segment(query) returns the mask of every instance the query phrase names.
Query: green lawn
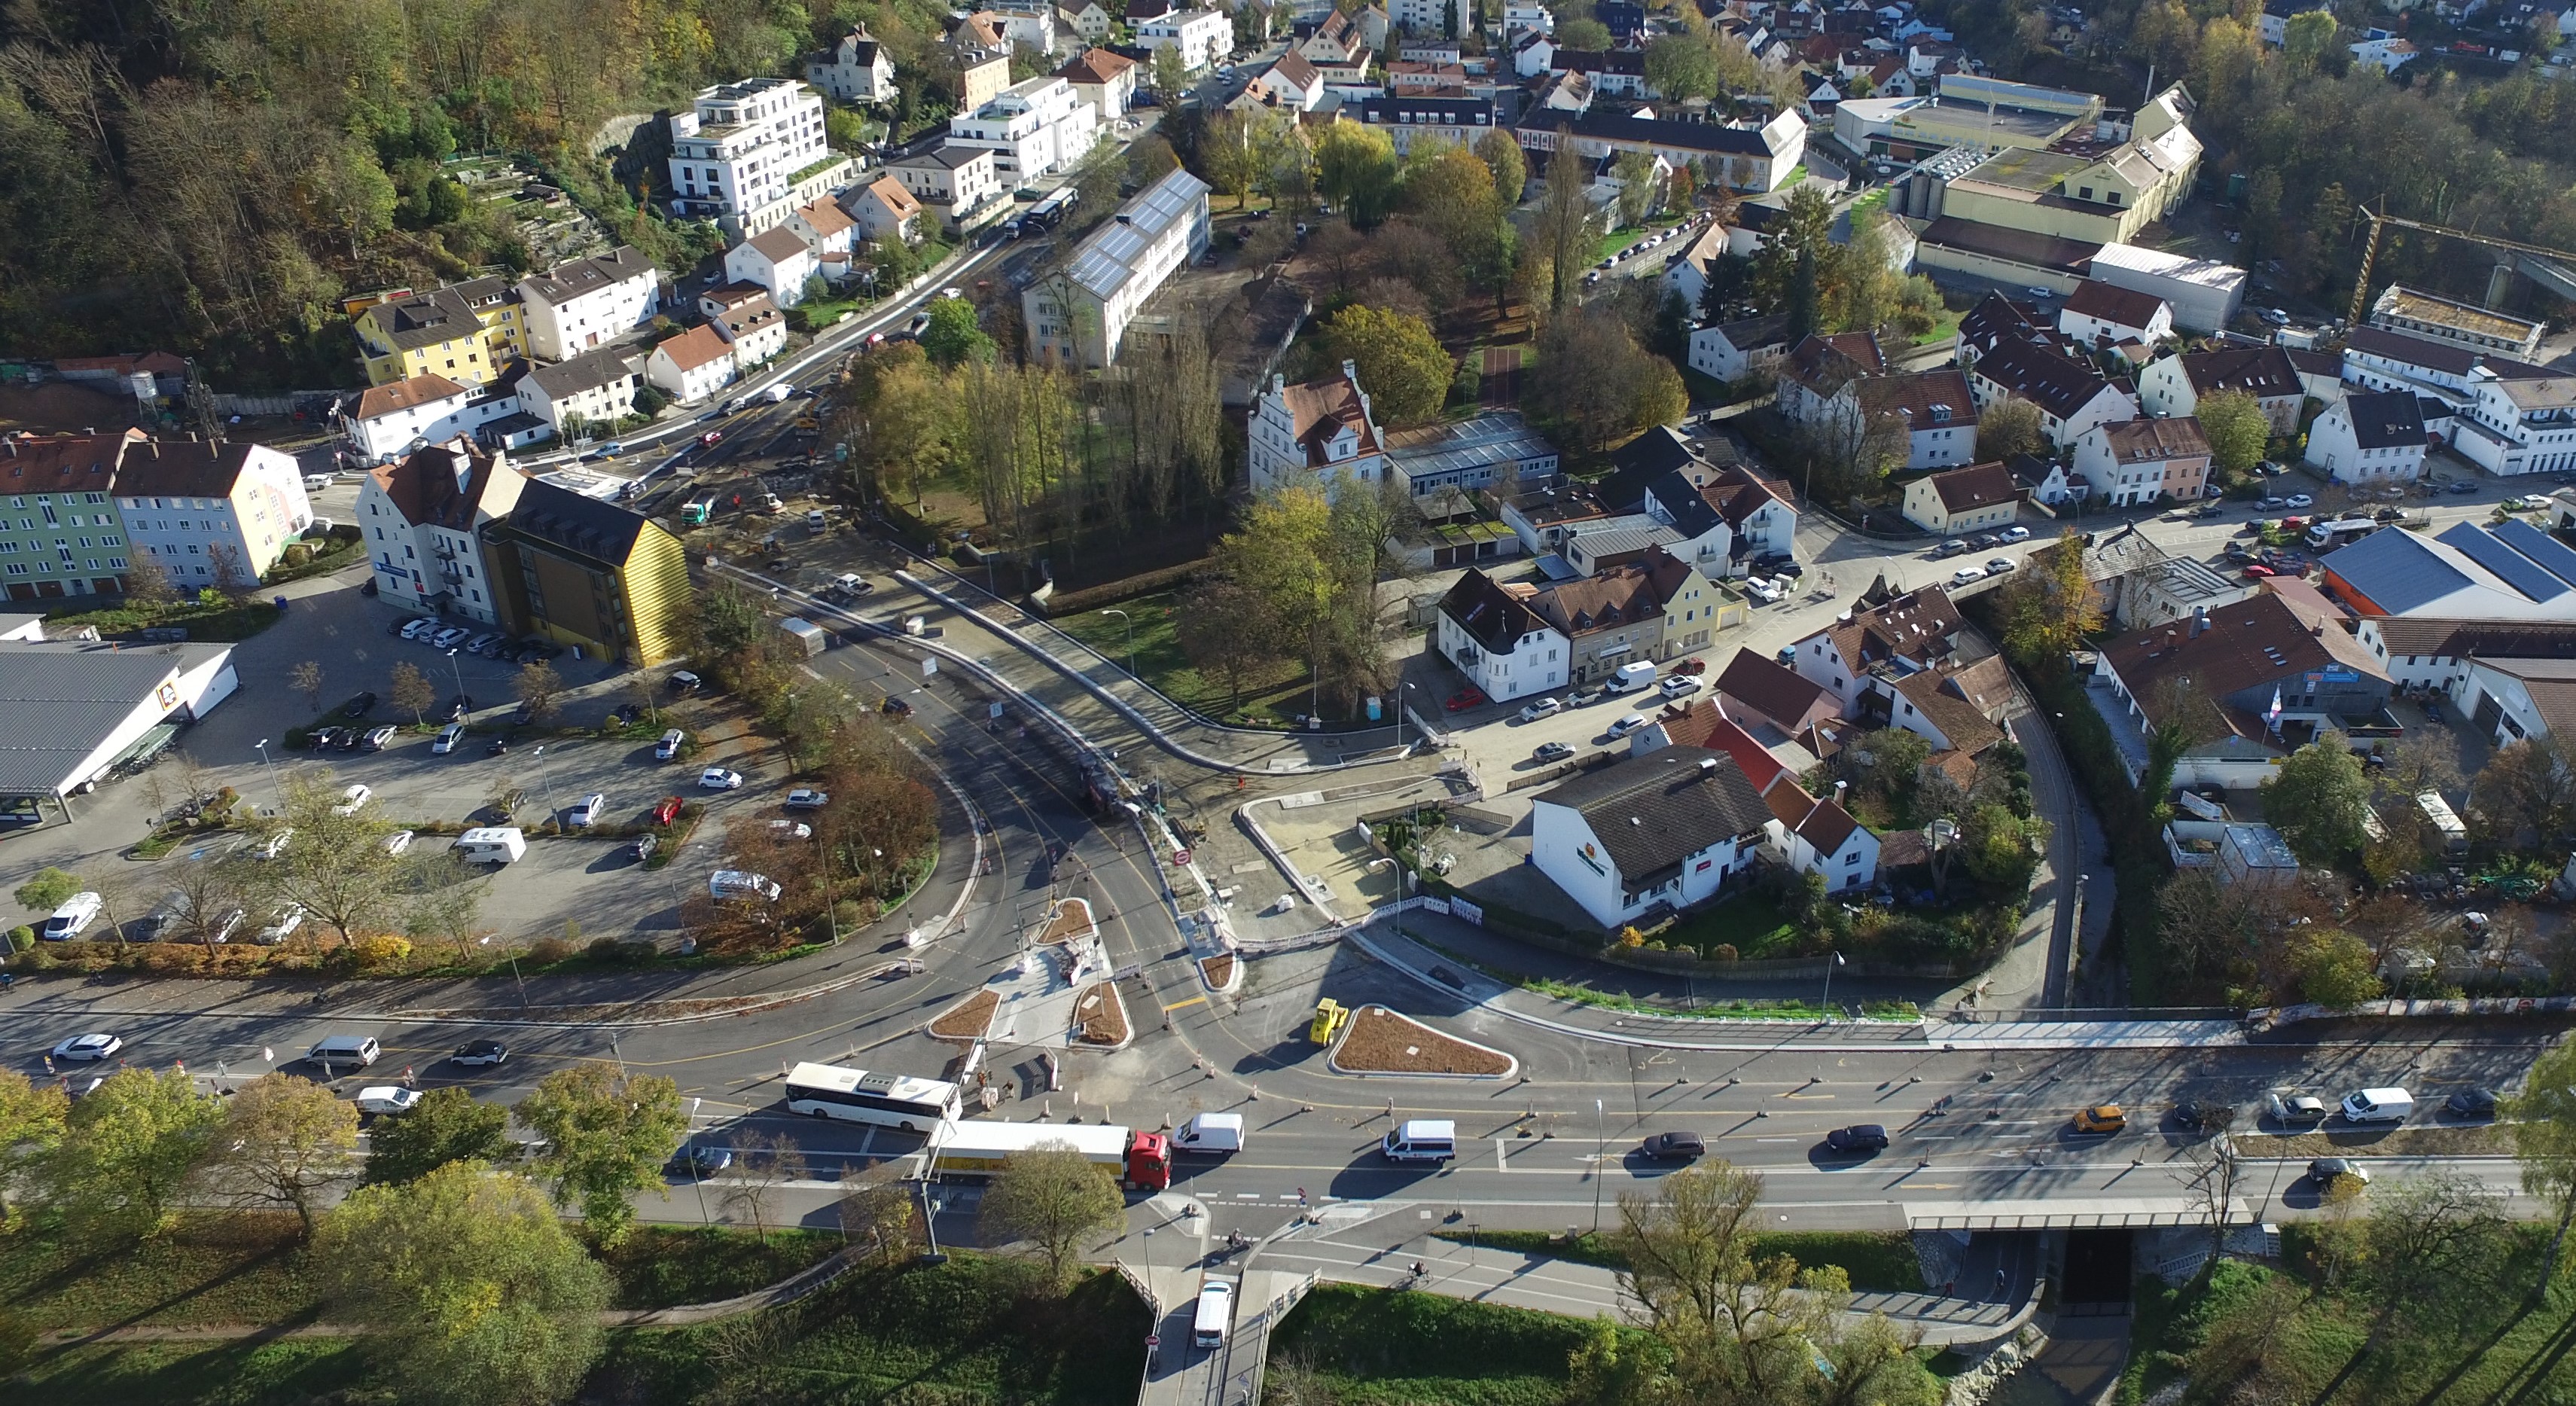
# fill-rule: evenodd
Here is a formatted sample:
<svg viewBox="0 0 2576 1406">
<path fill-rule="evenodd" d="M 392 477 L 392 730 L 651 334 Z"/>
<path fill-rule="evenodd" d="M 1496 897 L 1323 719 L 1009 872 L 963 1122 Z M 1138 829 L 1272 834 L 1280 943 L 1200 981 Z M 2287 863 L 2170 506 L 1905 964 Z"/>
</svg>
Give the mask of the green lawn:
<svg viewBox="0 0 2576 1406">
<path fill-rule="evenodd" d="M 61 1406 L 309 1406 L 317 1402 L 375 1400 L 376 1396 L 358 1394 L 370 1375 L 362 1346 L 347 1339 L 303 1339 L 261 1343 L 232 1342 L 209 1347 L 177 1343 L 78 1348 L 40 1358 L 18 1378 L 30 1399 Z"/>
<path fill-rule="evenodd" d="M 1311 706 L 1308 673 L 1300 661 L 1283 661 L 1246 679 L 1240 703 L 1219 675 L 1204 674 L 1190 662 L 1175 633 L 1186 600 L 1179 590 L 1141 596 L 1112 607 L 1065 616 L 1053 623 L 1122 667 L 1130 659 L 1131 624 L 1134 666 L 1140 679 L 1186 706 L 1221 720 L 1287 725 Z M 1125 611 L 1124 621 L 1109 610 Z"/>
<path fill-rule="evenodd" d="M 121 636 L 149 627 L 185 626 L 190 642 L 236 642 L 245 640 L 276 623 L 281 613 L 265 599 L 205 605 L 192 600 L 157 606 L 129 602 L 102 609 L 74 608 L 47 616 L 47 636 L 58 639 L 84 626 L 96 628 L 102 636 Z"/>
<path fill-rule="evenodd" d="M 1731 945 L 1742 960 L 1792 956 L 1802 933 L 1766 894 L 1748 891 L 1709 908 L 1685 914 L 1673 927 L 1659 936 L 1669 948 L 1687 948 L 1706 958 L 1714 958 L 1720 945 Z"/>
<path fill-rule="evenodd" d="M 1429 1294 L 1323 1284 L 1294 1307 L 1273 1336 L 1269 1380 L 1274 1392 L 1309 1374 L 1345 1406 L 1410 1406 L 1414 1403 L 1439 1403 L 1443 1406 L 1554 1406 L 1565 1397 L 1570 1355 L 1587 1337 L 1590 1325 L 1580 1319 Z"/>
<path fill-rule="evenodd" d="M 646 1308 L 721 1301 L 785 1280 L 836 1252 L 843 1244 L 838 1234 L 805 1230 L 784 1230 L 764 1237 L 729 1229 L 636 1226 L 616 1248 L 597 1255 L 616 1277 L 615 1307 Z M 674 1188 L 674 1197 L 695 1195 L 694 1190 Z M 711 1200 L 721 1194 L 720 1183 L 707 1189 Z"/>
<path fill-rule="evenodd" d="M 1901 1232 L 1786 1232 L 1756 1235 L 1753 1253 L 1758 1259 L 1786 1254 L 1805 1267 L 1837 1265 L 1845 1270 L 1855 1291 L 1920 1292 L 1926 1288 L 1909 1236 Z M 1548 1231 L 1488 1231 L 1474 1234 L 1475 1244 L 1499 1250 L 1546 1256 L 1616 1269 L 1625 1267 L 1625 1260 L 1607 1235 L 1587 1232 L 1570 1241 L 1554 1243 Z M 1471 1238 L 1467 1232 L 1443 1230 L 1437 1237 L 1465 1244 Z"/>
</svg>

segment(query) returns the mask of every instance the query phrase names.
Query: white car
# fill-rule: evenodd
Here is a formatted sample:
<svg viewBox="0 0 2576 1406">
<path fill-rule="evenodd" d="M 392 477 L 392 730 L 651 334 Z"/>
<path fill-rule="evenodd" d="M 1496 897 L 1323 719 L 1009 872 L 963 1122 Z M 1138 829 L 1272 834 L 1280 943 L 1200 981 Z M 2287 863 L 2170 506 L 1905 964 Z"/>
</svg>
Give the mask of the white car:
<svg viewBox="0 0 2576 1406">
<path fill-rule="evenodd" d="M 1525 723 L 1533 722 L 1560 712 L 1563 706 L 1562 702 L 1555 698 L 1543 698 L 1534 701 L 1524 707 L 1518 714 L 1519 720 Z"/>
<path fill-rule="evenodd" d="M 1985 563 L 1985 571 L 1990 576 L 2000 576 L 2014 571 L 2017 564 L 2010 558 L 1998 557 Z"/>
<path fill-rule="evenodd" d="M 682 730 L 672 729 L 663 734 L 656 746 L 655 753 L 656 759 L 666 761 L 675 759 L 685 742 L 685 735 Z"/>
<path fill-rule="evenodd" d="M 306 916 L 306 911 L 301 905 L 290 902 L 277 909 L 271 919 L 253 938 L 255 945 L 270 946 L 281 945 L 300 927 Z"/>
<path fill-rule="evenodd" d="M 427 617 L 418 617 L 403 625 L 399 633 L 399 637 L 406 640 L 416 640 L 433 633 L 440 627 L 435 619 Z"/>
<path fill-rule="evenodd" d="M 788 795 L 783 803 L 784 808 L 791 810 L 819 810 L 829 804 L 829 794 L 821 790 L 809 788 L 797 788 Z"/>
<path fill-rule="evenodd" d="M 2304 510 L 2314 506 L 2314 500 L 2312 496 L 2304 493 L 2290 494 L 2286 499 L 2287 506 L 2295 510 Z"/>
<path fill-rule="evenodd" d="M 604 812 L 607 801 L 605 793 L 591 793 L 580 800 L 568 815 L 568 823 L 574 826 L 587 827 L 596 824 Z"/>
<path fill-rule="evenodd" d="M 354 784 L 344 789 L 342 802 L 333 807 L 333 814 L 341 816 L 355 815 L 372 797 L 371 788 L 363 784 Z"/>
<path fill-rule="evenodd" d="M 254 857 L 264 860 L 276 860 L 295 836 L 292 827 L 280 830 L 252 850 Z"/>
<path fill-rule="evenodd" d="M 1962 568 L 1956 571 L 1951 579 L 1951 586 L 1955 588 L 1969 585 L 1984 579 L 1987 574 L 1983 568 L 1971 566 Z"/>
<path fill-rule="evenodd" d="M 435 754 L 446 754 L 451 753 L 464 736 L 465 730 L 461 723 L 450 723 L 439 732 L 433 742 L 431 750 Z"/>
<path fill-rule="evenodd" d="M 393 1085 L 362 1087 L 354 1101 L 361 1114 L 380 1115 L 395 1115 L 410 1111 L 423 1096 L 419 1090 Z"/>
<path fill-rule="evenodd" d="M 1647 726 L 1651 720 L 1644 713 L 1631 713 L 1615 721 L 1608 730 L 1608 736 L 1614 740 L 1624 737 Z"/>
<path fill-rule="evenodd" d="M 118 1036 L 106 1033 L 88 1033 L 65 1039 L 51 1049 L 52 1058 L 62 1061 L 99 1061 L 112 1057 L 124 1047 L 125 1042 Z"/>
<path fill-rule="evenodd" d="M 415 832 L 408 830 L 399 830 L 385 837 L 381 844 L 383 849 L 389 856 L 399 856 L 407 852 L 415 837 Z"/>
<path fill-rule="evenodd" d="M 453 648 L 465 642 L 472 633 L 463 627 L 452 626 L 440 631 L 428 640 L 432 647 L 443 650 Z"/>
<path fill-rule="evenodd" d="M 1670 675 L 1660 681 L 1659 688 L 1667 698 L 1676 699 L 1686 696 L 1698 690 L 1703 686 L 1701 680 L 1687 675 Z"/>
<path fill-rule="evenodd" d="M 855 597 L 865 596 L 873 591 L 873 585 L 855 573 L 845 573 L 832 581 L 830 589 L 846 596 Z"/>
<path fill-rule="evenodd" d="M 1773 603 L 1782 599 L 1786 593 L 1777 581 L 1756 576 L 1745 578 L 1742 584 L 1747 594 L 1764 603 Z"/>
<path fill-rule="evenodd" d="M 718 790 L 730 790 L 740 788 L 744 783 L 744 779 L 740 773 L 719 766 L 706 768 L 702 773 L 699 784 L 703 789 Z"/>
<path fill-rule="evenodd" d="M 1999 534 L 1999 539 L 2005 543 L 2017 543 L 2028 540 L 2032 535 L 2029 528 L 2017 525 L 2008 528 Z"/>
</svg>

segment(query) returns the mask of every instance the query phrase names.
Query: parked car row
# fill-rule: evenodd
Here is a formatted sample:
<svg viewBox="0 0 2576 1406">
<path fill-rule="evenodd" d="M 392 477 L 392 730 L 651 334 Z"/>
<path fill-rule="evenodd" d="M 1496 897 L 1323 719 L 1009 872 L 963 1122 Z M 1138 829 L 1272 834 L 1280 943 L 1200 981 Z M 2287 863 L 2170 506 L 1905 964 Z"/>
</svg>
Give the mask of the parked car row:
<svg viewBox="0 0 2576 1406">
<path fill-rule="evenodd" d="M 390 634 L 440 650 L 453 649 L 504 662 L 524 663 L 560 657 L 563 647 L 544 640 L 515 641 L 499 632 L 476 633 L 469 627 L 444 623 L 436 617 L 403 617 L 388 628 Z M 363 694 L 371 707 L 375 697 Z"/>
</svg>

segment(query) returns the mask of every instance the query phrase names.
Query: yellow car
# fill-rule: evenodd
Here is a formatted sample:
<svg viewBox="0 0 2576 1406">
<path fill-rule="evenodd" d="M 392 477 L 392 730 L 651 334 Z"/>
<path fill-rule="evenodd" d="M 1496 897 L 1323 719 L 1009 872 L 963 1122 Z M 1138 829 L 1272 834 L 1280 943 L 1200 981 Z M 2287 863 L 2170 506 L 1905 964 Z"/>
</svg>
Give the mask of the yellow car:
<svg viewBox="0 0 2576 1406">
<path fill-rule="evenodd" d="M 2113 1134 L 2123 1130 L 2126 1125 L 2125 1113 L 2116 1103 L 2082 1108 L 2073 1118 L 2073 1130 L 2079 1133 Z"/>
</svg>

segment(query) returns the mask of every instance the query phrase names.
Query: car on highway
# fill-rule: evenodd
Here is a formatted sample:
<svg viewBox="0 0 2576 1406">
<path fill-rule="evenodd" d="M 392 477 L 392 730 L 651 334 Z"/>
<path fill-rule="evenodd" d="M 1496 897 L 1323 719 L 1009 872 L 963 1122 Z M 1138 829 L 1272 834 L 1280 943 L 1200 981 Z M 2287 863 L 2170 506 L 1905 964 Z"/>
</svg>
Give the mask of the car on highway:
<svg viewBox="0 0 2576 1406">
<path fill-rule="evenodd" d="M 86 1062 L 99 1061 L 112 1057 L 124 1048 L 125 1042 L 117 1035 L 106 1033 L 88 1033 L 68 1038 L 56 1044 L 51 1051 L 51 1057 L 57 1060 Z"/>
<path fill-rule="evenodd" d="M 378 702 L 378 695 L 371 690 L 361 693 L 351 700 L 343 710 L 343 716 L 352 719 L 362 718 Z"/>
<path fill-rule="evenodd" d="M 2031 531 L 2026 527 L 2016 525 L 2008 528 L 1999 534 L 1999 540 L 2007 544 L 2025 541 L 2031 537 Z"/>
<path fill-rule="evenodd" d="M 685 742 L 685 732 L 679 729 L 672 729 L 665 732 L 656 744 L 655 755 L 657 760 L 668 761 L 677 757 Z"/>
<path fill-rule="evenodd" d="M 1463 711 L 1484 705 L 1488 701 L 1480 690 L 1471 687 L 1452 695 L 1445 703 L 1446 710 L 1452 712 Z"/>
<path fill-rule="evenodd" d="M 904 330 L 904 336 L 916 339 L 930 326 L 930 318 L 927 312 L 915 314 L 907 323 Z"/>
<path fill-rule="evenodd" d="M 1623 738 L 1648 726 L 1651 720 L 1644 713 L 1631 713 L 1616 720 L 1606 732 L 1611 741 Z"/>
<path fill-rule="evenodd" d="M 785 810 L 819 810 L 828 805 L 830 798 L 828 793 L 822 790 L 810 788 L 796 788 L 790 792 L 783 803 Z"/>
<path fill-rule="evenodd" d="M 2454 1093 L 2446 1098 L 2443 1107 L 2447 1115 L 2464 1118 L 2494 1118 L 2498 1110 L 2498 1096 L 2492 1089 L 2474 1088 Z"/>
<path fill-rule="evenodd" d="M 1872 1153 L 1885 1150 L 1891 1143 L 1884 1126 L 1864 1124 L 1835 1129 L 1826 1134 L 1825 1145 L 1828 1151 L 1846 1154 Z"/>
<path fill-rule="evenodd" d="M 1694 1160 L 1706 1155 L 1706 1146 L 1703 1138 L 1696 1132 L 1675 1130 L 1654 1134 L 1644 1139 L 1640 1151 L 1647 1157 L 1659 1160 Z"/>
<path fill-rule="evenodd" d="M 396 1085 L 381 1085 L 362 1088 L 353 1100 L 362 1115 L 388 1116 L 406 1113 L 416 1106 L 422 1096 L 419 1090 Z"/>
<path fill-rule="evenodd" d="M 2350 1176 L 2366 1187 L 2371 1179 L 2368 1171 L 2358 1160 L 2340 1157 L 2314 1159 L 2308 1166 L 2307 1180 L 2321 1189 L 2330 1187 L 2342 1177 Z"/>
<path fill-rule="evenodd" d="M 506 1046 L 498 1041 L 486 1039 L 474 1041 L 460 1047 L 451 1054 L 450 1062 L 460 1065 L 484 1066 L 499 1065 L 506 1060 L 508 1052 Z"/>
<path fill-rule="evenodd" d="M 1568 744 L 1561 742 L 1548 742 L 1539 745 L 1533 752 L 1533 760 L 1542 763 L 1552 763 L 1570 759 L 1575 753 L 1575 749 Z"/>
<path fill-rule="evenodd" d="M 2265 1112 L 2278 1124 L 2285 1125 L 2322 1123 L 2329 1115 L 2330 1109 L 2321 1099 L 2313 1095 L 2275 1092 L 2266 1096 Z"/>
<path fill-rule="evenodd" d="M 2310 495 L 2303 493 L 2295 493 L 2287 496 L 2286 505 L 2293 510 L 2305 510 L 2313 507 L 2315 499 Z"/>
<path fill-rule="evenodd" d="M 2102 1104 L 2079 1109 L 2072 1119 L 2072 1131 L 2082 1134 L 2116 1134 L 2126 1127 L 2125 1113 L 2118 1104 Z"/>
<path fill-rule="evenodd" d="M 1534 722 L 1559 713 L 1563 707 L 1562 702 L 1554 697 L 1537 699 L 1524 706 L 1517 714 L 1518 721 L 1525 723 Z"/>
<path fill-rule="evenodd" d="M 733 1164 L 734 1156 L 729 1148 L 690 1142 L 675 1152 L 667 1165 L 668 1174 L 677 1178 L 704 1179 L 721 1173 Z"/>
<path fill-rule="evenodd" d="M 664 826 L 672 824 L 683 808 L 684 802 L 680 796 L 668 796 L 656 805 L 651 813 L 653 824 Z"/>
<path fill-rule="evenodd" d="M 739 788 L 745 783 L 741 773 L 719 766 L 711 766 L 702 772 L 699 784 L 703 789 L 718 790 L 730 790 Z"/>
</svg>

